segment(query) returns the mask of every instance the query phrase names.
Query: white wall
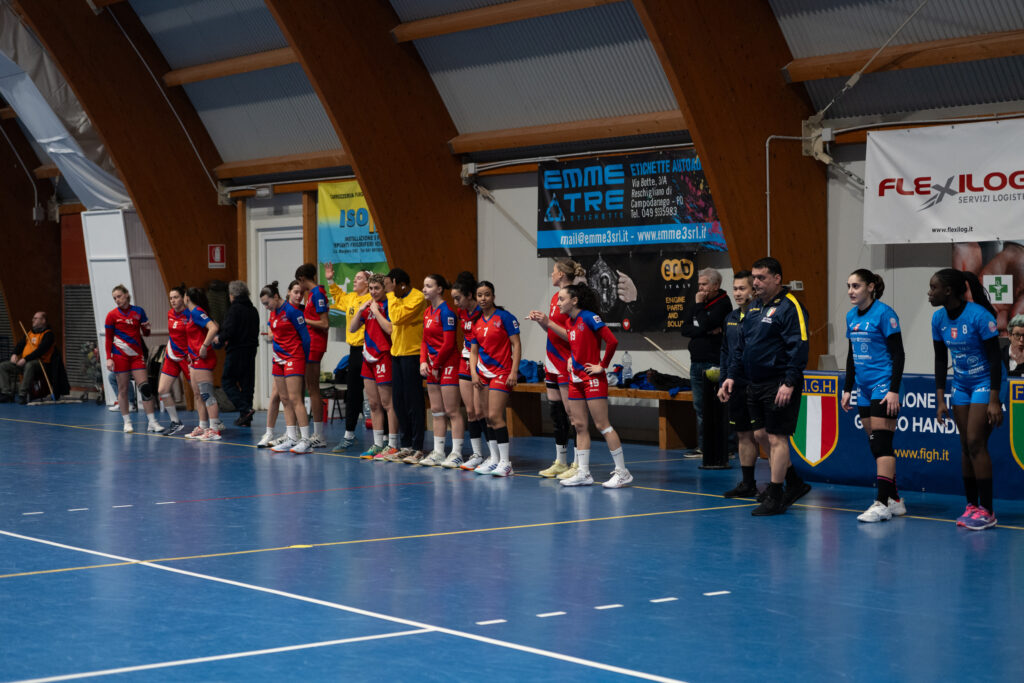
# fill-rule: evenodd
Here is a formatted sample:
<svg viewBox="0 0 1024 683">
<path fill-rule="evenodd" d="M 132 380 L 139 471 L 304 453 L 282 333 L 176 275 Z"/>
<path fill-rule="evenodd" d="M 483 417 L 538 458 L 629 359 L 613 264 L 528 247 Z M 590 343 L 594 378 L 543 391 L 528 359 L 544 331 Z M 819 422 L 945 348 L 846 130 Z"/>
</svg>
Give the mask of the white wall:
<svg viewBox="0 0 1024 683">
<path fill-rule="evenodd" d="M 906 356 L 905 372 L 932 373 L 933 359 L 930 323 L 934 309 L 927 301 L 928 282 L 934 271 L 951 266 L 952 252 L 949 244 L 885 245 L 864 245 L 863 240 L 863 191 L 839 173 L 831 172 L 828 183 L 828 222 L 830 290 L 829 295 L 829 352 L 835 356 L 840 368 L 845 367 L 847 348 L 845 336 L 845 317 L 850 308 L 845 286 L 846 279 L 853 270 L 863 267 L 882 275 L 885 281 L 885 290 L 882 300 L 895 309 L 900 318 Z M 862 178 L 864 173 L 865 145 L 845 145 L 835 149 L 837 160 Z M 812 367 L 817 359 L 811 359 Z"/>
</svg>

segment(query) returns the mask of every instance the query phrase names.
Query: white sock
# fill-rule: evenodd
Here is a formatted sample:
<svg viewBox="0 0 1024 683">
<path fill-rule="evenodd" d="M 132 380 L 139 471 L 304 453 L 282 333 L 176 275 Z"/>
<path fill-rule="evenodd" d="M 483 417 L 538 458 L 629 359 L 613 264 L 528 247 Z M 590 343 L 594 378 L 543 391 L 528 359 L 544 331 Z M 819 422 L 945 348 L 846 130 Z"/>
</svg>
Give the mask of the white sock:
<svg viewBox="0 0 1024 683">
<path fill-rule="evenodd" d="M 500 456 L 498 448 L 498 444 L 496 440 L 492 441 L 488 441 L 489 456 L 488 460 L 492 462 L 497 462 L 500 460 Z"/>
<path fill-rule="evenodd" d="M 272 437 L 273 435 L 273 429 L 270 427 L 269 426 L 266 430 L 265 435 L 268 436 Z"/>
<path fill-rule="evenodd" d="M 207 429 L 210 427 L 210 423 L 207 419 L 207 421 L 200 421 L 199 423 L 199 427 L 203 429 Z"/>
<path fill-rule="evenodd" d="M 388 434 L 388 445 L 390 448 L 399 449 L 399 434 Z"/>
<path fill-rule="evenodd" d="M 446 439 L 447 435 L 445 434 L 439 438 L 435 436 L 433 446 L 433 452 L 439 455 L 445 456 L 445 447 Z"/>
<path fill-rule="evenodd" d="M 470 439 L 472 450 L 473 455 L 482 457 L 482 439 L 479 437 L 474 437 Z"/>
<path fill-rule="evenodd" d="M 286 433 L 287 437 L 293 440 L 298 440 L 299 436 L 297 425 L 288 425 L 286 428 Z"/>
<path fill-rule="evenodd" d="M 123 420 L 124 424 L 129 424 L 131 421 L 130 415 L 122 415 Z"/>
<path fill-rule="evenodd" d="M 168 414 L 171 421 L 176 422 L 181 422 L 178 416 L 177 409 L 174 403 L 173 399 L 168 399 L 164 404 L 165 409 Z"/>
<path fill-rule="evenodd" d="M 509 442 L 503 443 L 497 443 L 499 454 L 499 464 L 503 466 L 510 464 L 509 453 Z"/>
<path fill-rule="evenodd" d="M 319 436 L 323 436 L 323 424 L 321 421 L 317 421 L 313 420 L 312 423 L 313 429 L 313 433 Z"/>
<path fill-rule="evenodd" d="M 567 460 L 568 445 L 560 445 L 556 444 L 556 462 L 565 465 Z"/>
<path fill-rule="evenodd" d="M 451 453 L 461 456 L 463 447 L 464 439 L 457 439 L 453 437 L 452 442 L 452 448 Z"/>
<path fill-rule="evenodd" d="M 624 461 L 623 449 L 621 447 L 610 452 L 613 460 L 615 464 L 616 469 L 622 470 L 626 469 Z"/>
<path fill-rule="evenodd" d="M 310 428 L 308 424 L 305 426 L 301 426 L 297 429 L 299 429 L 300 436 L 302 440 L 308 440 L 310 435 Z"/>
<path fill-rule="evenodd" d="M 355 435 L 353 431 L 346 430 L 344 436 L 344 438 L 349 439 L 354 439 Z"/>
<path fill-rule="evenodd" d="M 580 473 L 589 474 L 589 457 L 590 453 L 589 449 L 578 449 L 575 451 L 576 455 L 576 460 Z"/>
<path fill-rule="evenodd" d="M 380 447 L 384 447 L 384 430 L 373 430 L 374 445 Z M 348 434 L 346 432 L 346 437 Z"/>
<path fill-rule="evenodd" d="M 152 413 L 148 413 L 147 415 L 148 421 L 150 424 L 158 424 L 156 417 L 156 413 Z"/>
</svg>

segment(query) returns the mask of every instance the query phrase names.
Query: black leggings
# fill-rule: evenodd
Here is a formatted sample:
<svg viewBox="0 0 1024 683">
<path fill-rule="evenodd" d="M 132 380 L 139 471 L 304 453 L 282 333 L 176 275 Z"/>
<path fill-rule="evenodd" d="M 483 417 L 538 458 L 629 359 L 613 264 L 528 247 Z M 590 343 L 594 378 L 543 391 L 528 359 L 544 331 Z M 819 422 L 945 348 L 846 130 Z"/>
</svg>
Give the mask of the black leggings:
<svg viewBox="0 0 1024 683">
<path fill-rule="evenodd" d="M 345 397 L 345 422 L 347 431 L 353 432 L 358 424 L 359 417 L 363 409 L 364 398 L 363 391 L 363 380 L 361 376 L 363 346 L 351 346 L 347 368 L 346 383 L 347 387 Z"/>
</svg>

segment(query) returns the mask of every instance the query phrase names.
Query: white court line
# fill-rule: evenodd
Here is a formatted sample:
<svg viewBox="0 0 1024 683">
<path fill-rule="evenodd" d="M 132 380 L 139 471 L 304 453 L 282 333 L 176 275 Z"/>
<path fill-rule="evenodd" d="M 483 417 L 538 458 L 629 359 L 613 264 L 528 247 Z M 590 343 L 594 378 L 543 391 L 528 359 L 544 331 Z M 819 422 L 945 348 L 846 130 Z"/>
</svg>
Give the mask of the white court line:
<svg viewBox="0 0 1024 683">
<path fill-rule="evenodd" d="M 541 618 L 545 618 L 557 616 L 562 616 L 567 614 L 563 611 L 557 611 L 553 612 L 537 614 L 536 617 Z"/>
<path fill-rule="evenodd" d="M 32 679 L 24 679 L 13 683 L 44 683 L 149 670 L 240 658 L 353 643 L 419 634 L 432 632 L 431 628 L 349 638 L 273 648 L 178 660 L 126 667 Z"/>
<path fill-rule="evenodd" d="M 665 597 L 667 598 L 653 599 L 650 600 L 651 603 L 661 603 L 675 601 L 679 599 L 676 597 Z"/>
<path fill-rule="evenodd" d="M 621 604 L 610 604 L 608 605 L 595 606 L 594 609 L 599 610 L 605 610 L 609 609 L 620 608 L 624 606 Z"/>
<path fill-rule="evenodd" d="M 475 623 L 478 625 L 492 625 L 504 623 L 507 623 L 507 620 L 503 619 L 493 619 L 495 620 L 479 621 Z"/>
<path fill-rule="evenodd" d="M 124 562 L 128 562 L 159 570 L 278 596 L 396 623 L 420 629 L 425 629 L 496 646 L 629 676 L 664 683 L 684 683 L 679 680 L 585 659 L 466 632 L 433 625 L 288 592 L 190 571 L 149 561 L 144 561 L 27 536 L 0 529 L 1 535 Z"/>
<path fill-rule="evenodd" d="M 69 512 L 86 511 L 90 509 L 88 508 L 75 508 L 74 509 L 70 509 L 66 510 Z"/>
<path fill-rule="evenodd" d="M 706 592 L 702 594 L 705 596 L 715 596 L 726 595 L 731 593 L 731 591 L 719 591 L 715 592 Z"/>
<path fill-rule="evenodd" d="M 115 505 L 111 507 L 114 508 L 129 508 L 134 506 L 132 505 Z"/>
<path fill-rule="evenodd" d="M 165 502 L 160 502 L 154 503 L 157 505 L 161 505 L 176 504 L 176 501 L 163 501 Z"/>
<path fill-rule="evenodd" d="M 22 513 L 23 516 L 40 515 L 44 514 L 44 512 L 40 511 L 37 511 L 33 512 L 28 512 Z"/>
</svg>

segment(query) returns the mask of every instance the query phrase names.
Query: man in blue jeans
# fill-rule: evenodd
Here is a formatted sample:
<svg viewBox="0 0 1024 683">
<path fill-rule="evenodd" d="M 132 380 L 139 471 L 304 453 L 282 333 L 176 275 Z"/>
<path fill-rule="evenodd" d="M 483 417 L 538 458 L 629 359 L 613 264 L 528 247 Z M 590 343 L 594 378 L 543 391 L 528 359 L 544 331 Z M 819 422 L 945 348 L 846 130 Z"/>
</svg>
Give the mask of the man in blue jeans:
<svg viewBox="0 0 1024 683">
<path fill-rule="evenodd" d="M 705 372 L 719 362 L 723 337 L 723 326 L 726 318 L 732 310 L 732 304 L 725 292 L 721 290 L 721 274 L 713 268 L 705 268 L 698 273 L 698 290 L 691 305 L 687 306 L 682 315 L 681 335 L 690 338 L 688 348 L 690 355 L 690 378 L 697 423 L 698 447 L 684 453 L 684 457 L 698 458 L 703 456 L 703 380 Z"/>
</svg>

